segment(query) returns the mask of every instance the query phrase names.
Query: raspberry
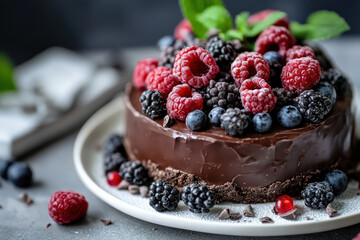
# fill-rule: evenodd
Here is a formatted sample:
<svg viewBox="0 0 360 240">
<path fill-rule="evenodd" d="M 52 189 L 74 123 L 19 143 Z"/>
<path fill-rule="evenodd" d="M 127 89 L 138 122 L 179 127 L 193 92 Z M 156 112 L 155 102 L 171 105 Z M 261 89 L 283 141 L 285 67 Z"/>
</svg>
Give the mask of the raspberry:
<svg viewBox="0 0 360 240">
<path fill-rule="evenodd" d="M 193 31 L 189 21 L 187 19 L 183 19 L 176 27 L 174 33 L 174 38 L 176 39 L 187 40 L 193 38 Z"/>
<path fill-rule="evenodd" d="M 161 92 L 162 95 L 165 100 L 171 91 L 173 87 L 179 84 L 179 82 L 177 78 L 172 74 L 170 69 L 165 67 L 158 67 L 154 69 L 148 74 L 148 75 L 146 79 L 146 84 L 148 89 L 152 89 Z"/>
<path fill-rule="evenodd" d="M 195 88 L 199 88 L 208 85 L 210 80 L 215 78 L 217 73 L 219 72 L 219 68 L 216 64 L 215 60 L 207 51 L 200 47 L 192 46 L 184 49 L 179 52 L 176 57 L 173 70 L 173 74 L 179 78 L 182 83 L 186 83 Z"/>
<path fill-rule="evenodd" d="M 285 213 L 293 209 L 294 205 L 293 204 L 293 200 L 290 196 L 286 195 L 283 195 L 278 198 L 277 199 L 275 205 L 277 211 L 281 214 Z"/>
<path fill-rule="evenodd" d="M 136 64 L 134 71 L 133 78 L 133 83 L 136 88 L 140 89 L 144 89 L 146 88 L 146 84 L 145 81 L 148 74 L 154 69 L 158 66 L 158 59 L 150 58 L 146 58 L 141 60 Z"/>
<path fill-rule="evenodd" d="M 283 87 L 288 91 L 294 93 L 300 93 L 304 91 L 313 87 L 319 82 L 321 74 L 321 69 L 318 61 L 308 57 L 304 57 L 306 58 L 301 58 L 297 59 L 289 60 L 286 65 L 283 69 L 281 75 L 281 79 Z"/>
<path fill-rule="evenodd" d="M 245 80 L 250 78 L 253 77 L 257 77 L 262 78 L 266 80 L 268 80 L 269 74 L 270 74 L 270 70 L 269 66 L 267 62 L 259 53 L 253 52 L 244 52 L 239 55 L 232 64 L 231 67 L 231 73 L 236 83 L 240 86 Z"/>
<path fill-rule="evenodd" d="M 84 217 L 86 214 L 88 207 L 88 203 L 83 195 L 72 191 L 58 191 L 51 195 L 51 197 L 48 206 L 49 215 L 56 223 L 60 224 L 64 224 L 71 223 Z"/>
<path fill-rule="evenodd" d="M 168 97 L 166 105 L 167 111 L 170 116 L 181 121 L 185 121 L 187 114 L 195 110 L 201 110 L 203 107 L 203 99 L 201 95 L 197 92 L 191 89 L 188 84 L 181 84 L 183 85 L 178 85 L 173 88 Z"/>
<path fill-rule="evenodd" d="M 311 47 L 306 46 L 302 46 L 296 45 L 286 51 L 286 61 L 288 61 L 294 59 L 305 57 L 309 57 L 315 60 L 317 60 L 315 56 L 314 52 Z"/>
<path fill-rule="evenodd" d="M 245 109 L 250 112 L 254 114 L 262 112 L 268 112 L 272 110 L 275 106 L 277 99 L 271 89 L 270 85 L 263 79 L 256 77 L 244 81 L 240 89 L 242 103 Z"/>
<path fill-rule="evenodd" d="M 227 42 L 223 40 L 216 36 L 210 39 L 207 43 L 206 48 L 207 50 L 214 58 L 221 71 L 227 72 L 230 70 L 231 64 L 237 56 L 237 52 L 235 48 L 231 42 Z"/>
<path fill-rule="evenodd" d="M 253 14 L 248 18 L 248 24 L 251 25 L 256 24 L 254 23 L 259 22 L 265 20 L 270 14 L 274 12 L 279 12 L 276 10 L 267 9 Z M 289 29 L 289 23 L 288 19 L 284 17 L 285 18 L 280 19 L 272 25 L 278 26 L 281 26 L 286 28 Z"/>
<path fill-rule="evenodd" d="M 291 34 L 288 29 L 287 29 L 283 27 L 275 26 L 271 26 L 267 28 L 260 34 L 255 43 L 255 51 L 258 52 L 263 55 L 264 54 L 269 51 L 274 51 L 278 52 L 281 56 L 285 57 L 286 53 L 287 50 L 292 47 L 295 43 L 295 39 Z"/>
</svg>

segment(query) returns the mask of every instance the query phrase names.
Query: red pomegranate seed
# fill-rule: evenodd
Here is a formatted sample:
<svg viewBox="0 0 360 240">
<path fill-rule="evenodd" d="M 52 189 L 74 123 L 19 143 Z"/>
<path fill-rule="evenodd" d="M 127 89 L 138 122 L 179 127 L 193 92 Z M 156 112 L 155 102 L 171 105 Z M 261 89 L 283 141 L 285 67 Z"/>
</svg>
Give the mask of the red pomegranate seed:
<svg viewBox="0 0 360 240">
<path fill-rule="evenodd" d="M 286 195 L 281 195 L 276 201 L 276 202 L 275 206 L 278 212 L 282 214 L 287 212 L 293 209 L 293 200 L 290 196 Z"/>
<path fill-rule="evenodd" d="M 107 174 L 107 181 L 110 186 L 118 186 L 122 180 L 120 176 L 118 171 L 112 171 Z"/>
</svg>

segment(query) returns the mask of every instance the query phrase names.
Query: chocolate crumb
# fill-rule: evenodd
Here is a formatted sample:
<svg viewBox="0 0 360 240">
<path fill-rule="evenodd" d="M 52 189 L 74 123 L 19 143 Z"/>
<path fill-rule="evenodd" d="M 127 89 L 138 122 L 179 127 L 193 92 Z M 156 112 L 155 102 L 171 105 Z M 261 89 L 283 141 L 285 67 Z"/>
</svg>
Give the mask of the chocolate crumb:
<svg viewBox="0 0 360 240">
<path fill-rule="evenodd" d="M 279 213 L 275 206 L 274 206 L 272 210 L 272 212 L 276 215 L 280 214 Z"/>
<path fill-rule="evenodd" d="M 154 231 L 158 230 L 158 229 L 154 227 L 153 229 L 152 227 L 152 231 Z"/>
<path fill-rule="evenodd" d="M 148 196 L 149 188 L 146 186 L 141 186 L 140 185 L 139 190 L 141 197 L 146 198 Z"/>
<path fill-rule="evenodd" d="M 241 215 L 238 211 L 237 213 L 231 213 L 230 215 L 230 219 L 235 221 L 241 219 L 242 216 Z"/>
<path fill-rule="evenodd" d="M 0 205 L 0 209 L 2 209 L 2 205 Z"/>
<path fill-rule="evenodd" d="M 357 192 L 356 195 L 359 196 L 360 196 L 360 192 Z"/>
<path fill-rule="evenodd" d="M 253 209 L 251 205 L 247 205 L 244 210 L 243 212 L 244 216 L 249 217 L 254 217 L 254 214 Z"/>
<path fill-rule="evenodd" d="M 330 218 L 334 217 L 338 215 L 338 211 L 332 207 L 331 203 L 329 203 L 326 208 L 326 211 Z"/>
<path fill-rule="evenodd" d="M 221 213 L 219 215 L 219 219 L 221 220 L 225 220 L 230 218 L 230 212 L 229 208 L 224 208 L 226 209 L 223 209 Z"/>
<path fill-rule="evenodd" d="M 260 222 L 264 224 L 267 223 L 274 223 L 274 222 L 271 218 L 267 217 L 263 217 L 258 220 L 262 221 Z"/>
<path fill-rule="evenodd" d="M 96 147 L 96 151 L 99 152 L 103 151 L 102 150 L 102 146 L 101 145 L 97 145 Z"/>
<path fill-rule="evenodd" d="M 135 185 L 129 185 L 128 190 L 131 194 L 139 194 L 140 193 L 139 188 L 139 186 Z"/>
<path fill-rule="evenodd" d="M 109 220 L 105 219 L 100 219 L 100 221 L 104 226 L 108 226 L 108 225 L 112 224 L 112 221 L 108 219 Z"/>
<path fill-rule="evenodd" d="M 28 194 L 26 193 L 24 193 L 18 197 L 18 199 L 24 202 L 27 202 L 29 197 L 28 198 Z"/>
<path fill-rule="evenodd" d="M 130 183 L 125 180 L 122 180 L 118 186 L 117 189 L 119 190 L 124 189 L 128 189 L 128 188 L 130 185 Z"/>
<path fill-rule="evenodd" d="M 51 223 L 47 223 L 46 226 L 46 228 L 49 228 L 51 225 Z"/>
<path fill-rule="evenodd" d="M 293 208 L 293 209 L 285 213 L 281 214 L 279 214 L 280 217 L 288 220 L 295 220 L 297 216 L 296 213 L 298 210 L 297 208 Z"/>
<path fill-rule="evenodd" d="M 173 118 L 168 115 L 166 115 L 163 120 L 163 127 L 166 128 L 170 127 L 175 123 L 175 119 Z"/>
<path fill-rule="evenodd" d="M 26 201 L 26 205 L 29 206 L 35 202 L 30 198 L 29 197 Z"/>
</svg>

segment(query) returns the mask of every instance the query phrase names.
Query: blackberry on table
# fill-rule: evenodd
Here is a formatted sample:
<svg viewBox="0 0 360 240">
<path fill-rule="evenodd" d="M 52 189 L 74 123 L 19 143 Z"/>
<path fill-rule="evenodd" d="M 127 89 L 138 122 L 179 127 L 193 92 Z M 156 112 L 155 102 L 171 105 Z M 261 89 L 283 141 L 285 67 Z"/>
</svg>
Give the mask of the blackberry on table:
<svg viewBox="0 0 360 240">
<path fill-rule="evenodd" d="M 112 155 L 110 154 L 116 153 L 120 153 L 124 156 L 126 156 L 126 152 L 125 148 L 123 144 L 123 136 L 115 133 L 111 135 L 110 135 L 106 141 L 105 140 L 104 149 L 105 156 Z"/>
<path fill-rule="evenodd" d="M 154 119 L 163 117 L 166 113 L 166 111 L 165 102 L 161 93 L 152 89 L 143 92 L 139 100 L 142 106 L 142 112 Z"/>
<path fill-rule="evenodd" d="M 220 107 L 225 109 L 230 108 L 242 108 L 241 98 L 239 88 L 239 86 L 233 82 L 234 83 L 221 82 L 217 82 L 211 79 L 208 86 L 200 90 L 200 94 L 201 93 L 204 100 L 204 108 L 208 111 L 216 107 Z"/>
<path fill-rule="evenodd" d="M 122 179 L 125 180 L 131 184 L 137 185 L 140 186 L 146 184 L 149 179 L 148 173 L 144 166 L 138 161 L 128 161 L 122 164 L 121 164 L 119 172 Z"/>
<path fill-rule="evenodd" d="M 318 123 L 324 119 L 331 110 L 332 109 L 332 105 L 331 101 L 320 93 L 313 90 L 307 90 L 303 92 L 300 95 L 295 98 L 295 104 L 298 109 L 304 117 L 304 119 L 312 123 Z"/>
<path fill-rule="evenodd" d="M 223 40 L 216 36 L 210 39 L 207 43 L 206 48 L 209 53 L 213 56 L 217 64 L 221 70 L 226 72 L 230 70 L 231 64 L 237 56 L 237 52 L 235 48 L 231 42 L 227 42 Z"/>
<path fill-rule="evenodd" d="M 334 199 L 334 195 L 333 190 L 330 184 L 324 181 L 322 182 L 317 182 L 308 184 L 306 188 L 301 192 L 301 197 L 304 198 L 306 206 L 311 208 L 316 209 L 326 208 L 328 204 L 332 202 Z"/>
<path fill-rule="evenodd" d="M 296 97 L 296 94 L 290 92 L 285 90 L 284 88 L 273 88 L 274 95 L 277 97 L 277 102 L 275 106 L 275 112 L 277 112 L 283 107 L 288 105 L 292 105 L 295 97 Z"/>
<path fill-rule="evenodd" d="M 228 135 L 236 137 L 242 135 L 244 131 L 248 128 L 251 122 L 251 114 L 245 110 L 241 110 L 238 108 L 228 108 L 223 115 L 222 114 L 220 119 L 221 123 L 221 127 L 225 130 Z"/>
<path fill-rule="evenodd" d="M 173 44 L 169 46 L 162 48 L 161 51 L 159 61 L 159 66 L 163 66 L 171 69 L 173 66 L 177 53 L 184 48 L 194 45 L 191 42 L 178 39 L 176 40 L 175 40 Z"/>
<path fill-rule="evenodd" d="M 330 83 L 335 88 L 337 96 L 338 96 L 341 98 L 343 98 L 345 96 L 348 91 L 348 87 L 349 87 L 348 81 L 346 77 L 339 69 L 333 68 L 331 68 L 327 71 L 323 72 L 321 76 L 320 81 L 326 81 Z"/>
<path fill-rule="evenodd" d="M 104 163 L 104 168 L 105 174 L 106 174 L 112 171 L 119 171 L 121 164 L 122 164 L 127 161 L 126 157 L 120 153 L 113 153 L 113 154 L 105 156 Z"/>
<path fill-rule="evenodd" d="M 210 190 L 204 185 L 200 186 L 195 184 L 191 184 L 183 187 L 181 197 L 184 203 L 184 204 L 188 206 L 190 211 L 194 213 L 208 213 L 213 206 L 215 205 L 216 201 L 216 197 L 215 193 L 211 190 Z"/>
<path fill-rule="evenodd" d="M 150 199 L 149 202 L 150 206 L 154 208 L 155 210 L 160 212 L 163 211 L 171 211 L 176 209 L 180 200 L 180 194 L 179 190 L 175 187 L 173 187 L 170 183 L 165 181 L 161 179 L 156 180 L 158 181 L 152 183 L 150 186 L 149 195 Z"/>
</svg>

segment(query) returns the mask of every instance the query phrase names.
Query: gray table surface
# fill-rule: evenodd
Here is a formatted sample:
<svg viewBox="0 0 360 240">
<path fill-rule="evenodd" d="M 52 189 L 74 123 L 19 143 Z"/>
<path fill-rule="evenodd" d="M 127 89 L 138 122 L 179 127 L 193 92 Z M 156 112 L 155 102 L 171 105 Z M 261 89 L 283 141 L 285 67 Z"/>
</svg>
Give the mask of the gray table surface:
<svg viewBox="0 0 360 240">
<path fill-rule="evenodd" d="M 255 237 L 237 237 L 214 235 L 165 227 L 142 221 L 126 215 L 107 205 L 90 192 L 82 183 L 75 171 L 72 154 L 77 131 L 54 142 L 50 143 L 23 159 L 31 165 L 34 173 L 34 185 L 28 189 L 17 189 L 11 184 L 2 180 L 0 190 L 0 234 L 0 239 L 130 239 L 259 239 Z M 84 220 L 75 224 L 64 226 L 58 225 L 48 216 L 47 205 L 51 194 L 59 190 L 73 190 L 85 195 L 89 203 L 88 213 Z M 322 43 L 338 66 L 342 69 L 355 81 L 360 82 L 359 76 L 360 37 L 356 38 L 343 38 Z M 360 224 L 345 228 L 321 233 L 305 235 L 280 237 L 269 237 L 265 239 L 352 239 L 360 230 Z M 138 58 L 151 53 L 153 50 L 137 49 L 123 51 L 122 56 L 132 59 L 130 65 Z M 26 191 L 34 201 L 33 205 L 28 206 L 16 198 Z M 113 220 L 113 225 L 103 226 L 100 222 L 100 218 Z M 46 228 L 47 223 L 51 223 L 50 227 Z"/>
</svg>

